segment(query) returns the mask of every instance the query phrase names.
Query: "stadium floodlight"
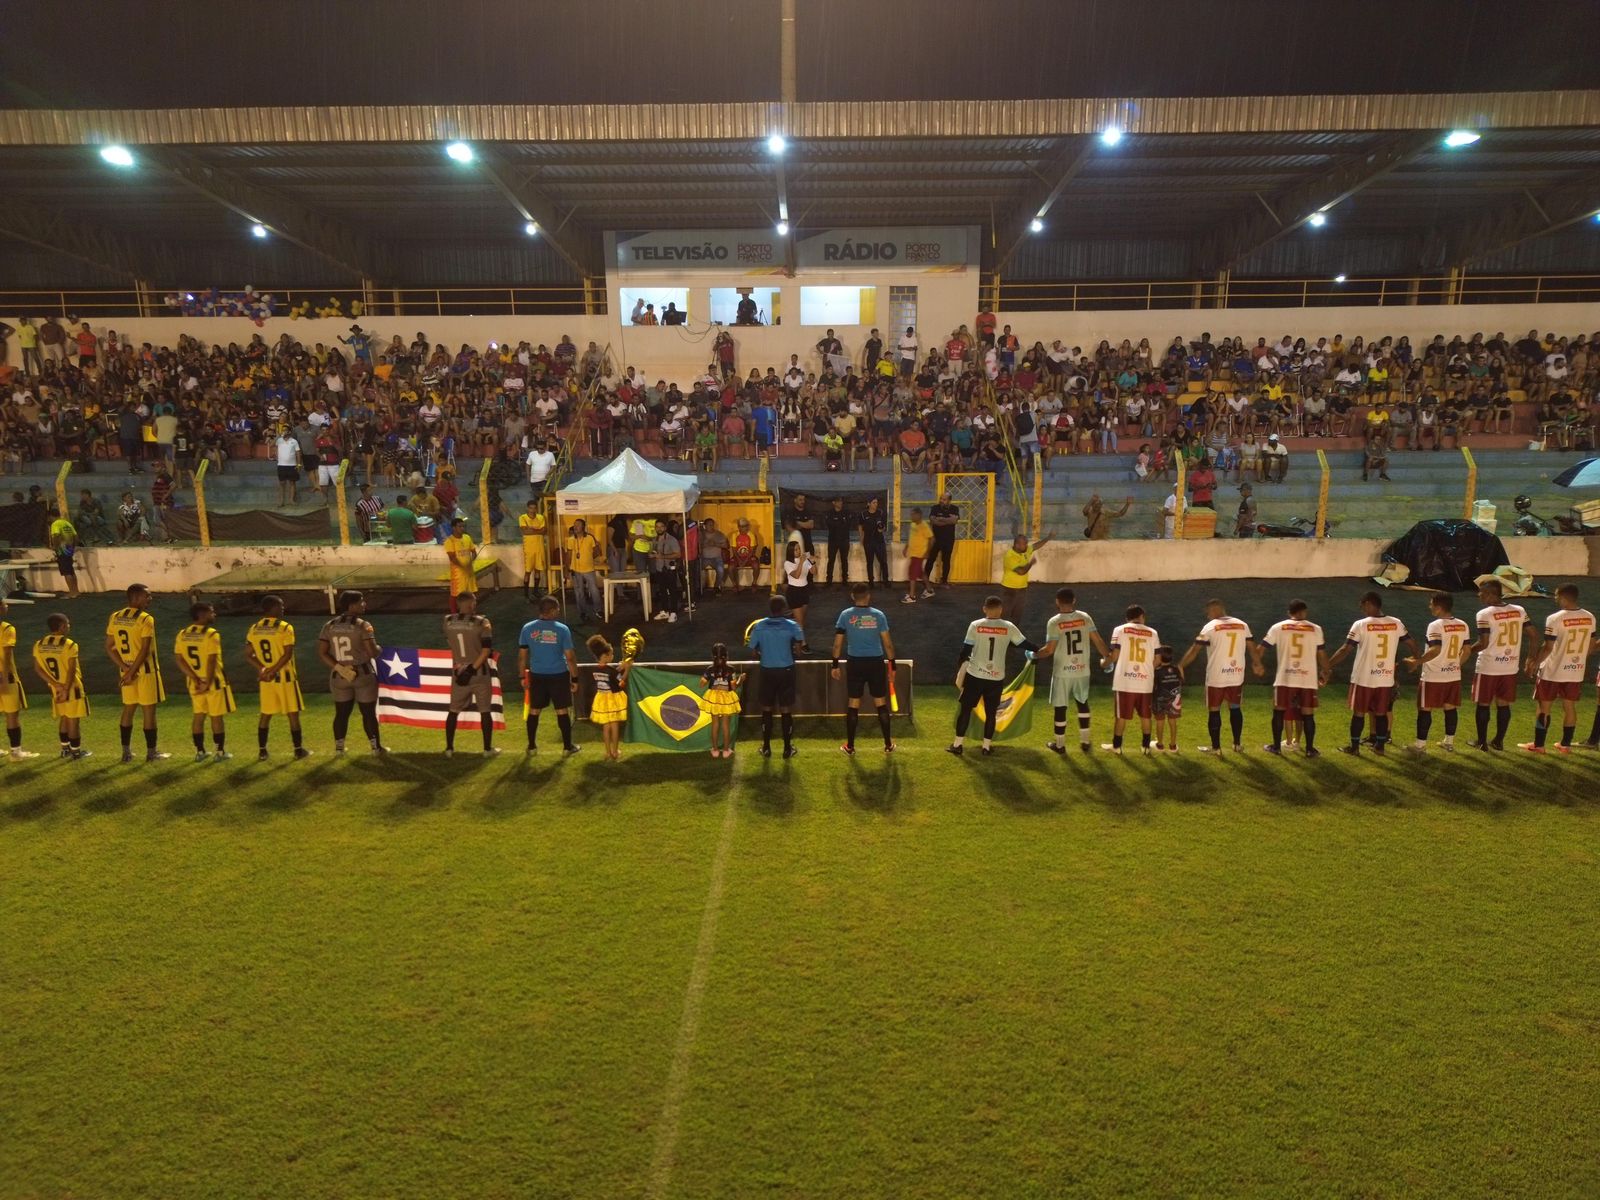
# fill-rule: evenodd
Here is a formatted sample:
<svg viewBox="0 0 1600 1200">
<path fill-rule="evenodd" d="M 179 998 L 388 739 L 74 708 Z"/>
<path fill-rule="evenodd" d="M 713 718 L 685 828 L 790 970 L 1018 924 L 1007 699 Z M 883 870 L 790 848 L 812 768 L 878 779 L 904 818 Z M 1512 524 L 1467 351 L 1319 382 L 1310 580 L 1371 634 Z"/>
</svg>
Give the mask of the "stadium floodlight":
<svg viewBox="0 0 1600 1200">
<path fill-rule="evenodd" d="M 774 133 L 767 138 L 767 150 L 774 156 L 781 156 L 785 153 L 787 146 L 786 138 L 780 134 Z"/>
<path fill-rule="evenodd" d="M 1101 143 L 1108 148 L 1116 146 L 1122 139 L 1125 131 L 1119 126 L 1112 125 L 1102 130 L 1099 136 Z"/>
<path fill-rule="evenodd" d="M 102 147 L 99 152 L 103 161 L 110 165 L 121 168 L 131 168 L 135 162 L 133 155 L 126 147 L 119 145 L 108 145 Z"/>
<path fill-rule="evenodd" d="M 1315 228 L 1321 228 L 1326 224 L 1327 220 L 1325 213 L 1319 211 L 1311 214 L 1307 219 L 1307 223 Z"/>
<path fill-rule="evenodd" d="M 453 161 L 460 164 L 470 164 L 474 159 L 475 155 L 472 147 L 467 143 L 460 141 L 454 141 L 445 146 L 445 153 Z"/>
<path fill-rule="evenodd" d="M 539 229 L 537 222 L 530 220 L 525 223 L 524 228 L 525 234 L 531 237 L 538 235 Z"/>
<path fill-rule="evenodd" d="M 777 235 L 783 237 L 789 234 L 790 227 L 788 222 L 780 220 L 775 226 Z"/>
<path fill-rule="evenodd" d="M 1481 135 L 1475 131 L 1460 129 L 1448 131 L 1444 139 L 1444 145 L 1448 148 L 1458 148 L 1470 145 L 1480 140 Z"/>
<path fill-rule="evenodd" d="M 1032 233 L 1037 234 L 1043 231 L 1044 227 L 1044 223 L 1039 217 L 1035 217 L 1030 221 L 1029 228 Z"/>
<path fill-rule="evenodd" d="M 268 237 L 268 230 L 266 226 L 258 222 L 254 222 L 251 227 L 251 232 L 253 236 L 259 239 L 264 239 Z"/>
<path fill-rule="evenodd" d="M 1346 282 L 1347 276 L 1341 273 L 1334 277 L 1334 282 L 1338 284 L 1342 284 Z"/>
</svg>

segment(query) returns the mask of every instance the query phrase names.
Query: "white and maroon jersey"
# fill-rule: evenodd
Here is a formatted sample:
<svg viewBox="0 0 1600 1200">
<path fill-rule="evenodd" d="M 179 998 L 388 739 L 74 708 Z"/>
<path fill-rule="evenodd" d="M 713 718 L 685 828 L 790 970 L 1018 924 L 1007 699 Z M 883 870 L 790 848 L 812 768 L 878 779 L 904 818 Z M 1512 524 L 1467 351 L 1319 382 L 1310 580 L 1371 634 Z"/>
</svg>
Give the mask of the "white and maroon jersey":
<svg viewBox="0 0 1600 1200">
<path fill-rule="evenodd" d="M 1156 651 L 1161 644 L 1158 633 L 1149 626 L 1136 623 L 1125 623 L 1113 629 L 1109 645 L 1113 651 L 1120 649 L 1113 671 L 1113 691 L 1153 694 Z"/>
<path fill-rule="evenodd" d="M 1522 652 L 1524 627 L 1529 623 L 1525 608 L 1514 604 L 1502 604 L 1482 608 L 1476 616 L 1476 626 L 1481 636 L 1487 634 L 1486 648 L 1477 654 L 1475 669 L 1478 675 L 1513 675 L 1519 670 Z"/>
<path fill-rule="evenodd" d="M 1069 613 L 1058 613 L 1052 616 L 1047 623 L 1045 638 L 1047 644 L 1056 644 L 1051 659 L 1053 675 L 1068 679 L 1086 678 L 1090 673 L 1091 633 L 1096 632 L 1096 626 L 1092 617 L 1085 612 L 1076 610 Z"/>
<path fill-rule="evenodd" d="M 1558 609 L 1550 614 L 1545 623 L 1543 636 L 1552 647 L 1539 666 L 1538 675 L 1540 679 L 1555 682 L 1579 682 L 1583 680 L 1590 648 L 1596 629 L 1596 620 L 1593 614 L 1583 609 L 1570 610 Z"/>
<path fill-rule="evenodd" d="M 1459 683 L 1462 674 L 1461 663 L 1462 652 L 1471 637 L 1471 629 L 1463 619 L 1452 617 L 1434 619 L 1427 628 L 1425 636 L 1428 648 L 1439 647 L 1439 654 L 1422 664 L 1420 679 L 1425 683 Z"/>
<path fill-rule="evenodd" d="M 1323 630 L 1319 625 L 1303 619 L 1288 619 L 1277 623 L 1270 627 L 1263 640 L 1264 644 L 1274 648 L 1276 657 L 1275 687 L 1315 689 L 1319 686 L 1318 650 L 1325 644 Z"/>
<path fill-rule="evenodd" d="M 966 663 L 968 677 L 991 681 L 1002 681 L 1006 679 L 1006 659 L 1008 646 L 1025 642 L 1027 638 L 1016 625 L 1004 619 L 984 617 L 971 623 L 963 641 L 972 649 Z"/>
<path fill-rule="evenodd" d="M 1346 640 L 1357 648 L 1349 680 L 1354 685 L 1371 688 L 1385 688 L 1395 686 L 1399 642 L 1408 635 L 1404 625 L 1397 617 L 1385 615 L 1360 618 L 1352 624 Z"/>
<path fill-rule="evenodd" d="M 1196 637 L 1195 642 L 1207 649 L 1205 685 L 1209 688 L 1224 688 L 1242 685 L 1245 681 L 1246 651 L 1252 636 L 1247 623 L 1232 617 L 1226 617 L 1206 622 Z"/>
</svg>

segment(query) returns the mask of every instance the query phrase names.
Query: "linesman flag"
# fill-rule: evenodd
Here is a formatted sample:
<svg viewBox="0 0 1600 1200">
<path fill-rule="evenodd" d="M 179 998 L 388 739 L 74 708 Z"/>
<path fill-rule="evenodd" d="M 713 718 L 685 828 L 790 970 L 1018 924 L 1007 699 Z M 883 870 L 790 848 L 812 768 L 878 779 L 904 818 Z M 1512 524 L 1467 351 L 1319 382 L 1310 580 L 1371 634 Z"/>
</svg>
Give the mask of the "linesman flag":
<svg viewBox="0 0 1600 1200">
<path fill-rule="evenodd" d="M 381 650 L 377 663 L 379 685 L 377 710 L 379 722 L 442 730 L 446 724 L 453 680 L 452 657 L 449 651 L 390 647 Z M 497 672 L 491 675 L 493 728 L 505 729 L 502 692 Z M 467 712 L 478 711 L 469 704 Z"/>
<path fill-rule="evenodd" d="M 703 705 L 695 676 L 634 666 L 630 671 L 627 683 L 629 707 L 625 736 L 627 742 L 640 742 L 665 749 L 703 752 L 709 749 L 711 717 Z"/>
<path fill-rule="evenodd" d="M 1023 735 L 1031 730 L 1031 702 L 1034 692 L 1035 663 L 1031 660 L 1025 663 L 1020 673 L 1003 689 L 997 708 L 995 727 L 997 740 L 1003 740 Z M 986 720 L 985 707 L 980 701 L 975 710 L 977 720 Z"/>
</svg>

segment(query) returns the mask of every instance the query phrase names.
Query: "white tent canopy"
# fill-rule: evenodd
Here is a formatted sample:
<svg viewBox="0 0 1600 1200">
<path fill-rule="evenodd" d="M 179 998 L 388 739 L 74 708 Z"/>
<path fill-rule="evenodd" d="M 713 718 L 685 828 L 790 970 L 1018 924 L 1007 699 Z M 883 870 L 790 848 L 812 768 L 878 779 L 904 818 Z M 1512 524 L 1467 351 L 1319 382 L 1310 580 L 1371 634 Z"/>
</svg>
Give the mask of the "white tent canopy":
<svg viewBox="0 0 1600 1200">
<path fill-rule="evenodd" d="M 557 512 L 561 517 L 593 514 L 674 513 L 688 514 L 700 496 L 696 477 L 668 472 L 652 465 L 630 449 L 624 449 L 612 462 L 595 474 L 557 491 Z"/>
</svg>

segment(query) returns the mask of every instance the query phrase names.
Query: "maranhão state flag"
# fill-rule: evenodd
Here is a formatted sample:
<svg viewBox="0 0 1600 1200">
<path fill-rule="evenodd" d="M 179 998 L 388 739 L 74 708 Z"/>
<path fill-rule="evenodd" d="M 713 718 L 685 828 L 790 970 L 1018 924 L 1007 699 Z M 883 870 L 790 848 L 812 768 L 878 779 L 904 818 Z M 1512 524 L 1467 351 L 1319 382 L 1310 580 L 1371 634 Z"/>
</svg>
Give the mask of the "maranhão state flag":
<svg viewBox="0 0 1600 1200">
<path fill-rule="evenodd" d="M 453 680 L 452 657 L 449 651 L 395 647 L 385 647 L 380 652 L 377 664 L 379 686 L 378 715 L 379 722 L 434 729 L 445 729 Z M 494 729 L 505 729 L 501 686 L 497 672 L 492 675 L 491 709 Z M 477 711 L 469 703 L 468 712 Z"/>
</svg>

